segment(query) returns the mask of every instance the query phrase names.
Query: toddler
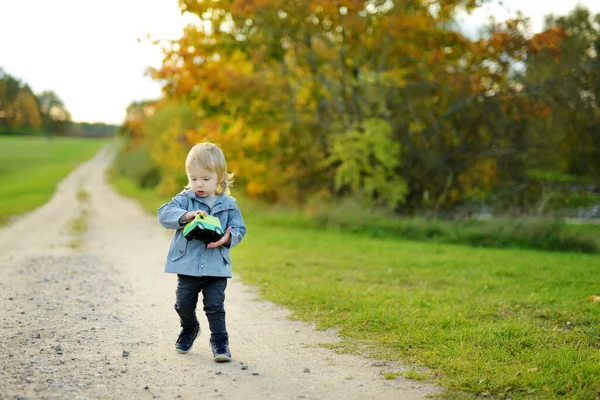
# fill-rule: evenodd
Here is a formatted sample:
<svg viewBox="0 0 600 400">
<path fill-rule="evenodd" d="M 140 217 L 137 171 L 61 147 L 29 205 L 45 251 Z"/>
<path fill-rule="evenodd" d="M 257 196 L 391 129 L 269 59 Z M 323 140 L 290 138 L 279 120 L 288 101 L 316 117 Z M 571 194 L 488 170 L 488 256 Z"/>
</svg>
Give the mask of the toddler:
<svg viewBox="0 0 600 400">
<path fill-rule="evenodd" d="M 177 284 L 175 309 L 179 316 L 181 327 L 181 331 L 175 345 L 176 351 L 180 353 L 188 353 L 201 330 L 196 315 L 196 310 L 199 294 L 202 293 L 203 310 L 206 315 L 211 333 L 210 340 L 214 361 L 226 362 L 231 360 L 225 316 L 224 300 L 228 279 L 232 277 L 232 268 L 230 249 L 240 243 L 246 232 L 246 227 L 241 213 L 234 198 L 228 195 L 234 175 L 227 172 L 225 157 L 220 148 L 212 143 L 205 142 L 193 146 L 186 158 L 185 167 L 188 178 L 188 185 L 168 203 L 161 206 L 158 210 L 159 221 L 166 228 L 175 230 L 167 256 L 165 272 L 177 274 Z M 186 223 L 194 219 L 198 214 L 215 216 L 219 219 L 225 233 L 222 238 L 212 243 L 206 244 L 199 240 L 187 240 L 183 235 L 183 229 Z"/>
</svg>

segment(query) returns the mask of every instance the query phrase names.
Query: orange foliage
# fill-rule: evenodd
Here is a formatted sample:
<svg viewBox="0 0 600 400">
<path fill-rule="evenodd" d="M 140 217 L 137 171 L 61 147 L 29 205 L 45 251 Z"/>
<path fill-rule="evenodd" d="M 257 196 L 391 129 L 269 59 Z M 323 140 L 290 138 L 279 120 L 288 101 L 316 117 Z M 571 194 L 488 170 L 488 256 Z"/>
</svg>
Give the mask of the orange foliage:
<svg viewBox="0 0 600 400">
<path fill-rule="evenodd" d="M 194 115 L 196 126 L 179 133 L 171 131 L 160 144 L 166 148 L 154 153 L 160 163 L 169 165 L 182 148 L 206 139 L 219 143 L 227 154 L 230 168 L 249 194 L 274 199 L 320 190 L 331 191 L 335 168 L 326 162 L 331 152 L 331 136 L 358 126 L 372 116 L 399 121 L 395 135 L 422 133 L 458 100 L 447 93 L 460 93 L 467 97 L 499 89 L 506 83 L 510 66 L 505 60 L 520 61 L 529 53 L 544 51 L 558 52 L 565 33 L 555 28 L 527 39 L 519 32 L 520 20 L 514 20 L 498 26 L 487 40 L 471 41 L 459 33 L 443 27 L 458 6 L 477 7 L 478 0 L 438 0 L 439 16 L 432 15 L 426 2 L 414 2 L 410 11 L 399 4 L 393 8 L 369 9 L 367 0 L 231 0 L 211 1 L 179 0 L 183 10 L 197 16 L 202 23 L 187 27 L 183 36 L 166 52 L 162 67 L 151 71 L 153 78 L 165 82 L 164 91 L 166 99 L 188 103 Z M 495 160 L 479 160 L 477 154 L 470 154 L 472 167 L 456 178 L 450 196 L 456 200 L 479 195 L 494 184 L 497 174 Z M 431 141 L 415 139 L 416 151 L 427 151 Z M 412 97 L 402 98 L 409 83 L 421 89 Z M 439 143 L 455 143 L 462 138 L 448 136 Z M 410 103 L 407 107 L 397 106 L 398 98 Z M 132 120 L 130 130 L 137 133 L 139 126 Z M 545 107 L 537 112 L 548 115 Z M 513 110 L 515 120 L 521 117 Z"/>
<path fill-rule="evenodd" d="M 457 181 L 460 188 L 460 196 L 458 190 L 455 194 L 455 200 L 458 200 L 461 196 L 466 199 L 477 198 L 483 198 L 486 192 L 490 190 L 497 180 L 497 168 L 496 161 L 491 159 L 484 159 L 476 162 L 468 171 L 463 173 L 458 176 Z"/>
<path fill-rule="evenodd" d="M 529 52 L 534 54 L 543 51 L 545 51 L 558 56 L 560 55 L 560 45 L 566 37 L 566 33 L 564 29 L 557 27 L 553 27 L 535 35 L 527 42 Z"/>
</svg>

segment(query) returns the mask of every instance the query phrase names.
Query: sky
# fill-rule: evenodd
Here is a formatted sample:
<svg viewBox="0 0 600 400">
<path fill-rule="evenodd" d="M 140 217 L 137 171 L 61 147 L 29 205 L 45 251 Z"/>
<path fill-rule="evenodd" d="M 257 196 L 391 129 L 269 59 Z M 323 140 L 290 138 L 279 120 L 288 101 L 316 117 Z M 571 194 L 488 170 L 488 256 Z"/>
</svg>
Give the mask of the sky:
<svg viewBox="0 0 600 400">
<path fill-rule="evenodd" d="M 118 125 L 123 122 L 127 106 L 133 101 L 159 98 L 161 86 L 144 74 L 148 66 L 159 67 L 162 59 L 161 47 L 152 45 L 146 38 L 150 36 L 161 39 L 178 39 L 187 20 L 180 13 L 177 0 L 105 0 L 101 1 L 81 0 L 0 0 L 0 66 L 5 72 L 29 85 L 36 94 L 46 90 L 53 90 L 63 102 L 76 122 L 101 122 Z M 500 6 L 497 0 L 492 0 L 493 4 L 476 11 L 473 15 L 459 17 L 460 25 L 465 33 L 472 34 L 492 16 L 499 20 L 514 16 L 518 9 L 531 19 L 531 28 L 535 32 L 543 28 L 543 19 L 546 14 L 564 15 L 572 10 L 578 2 L 595 13 L 600 13 L 600 0 L 503 0 Z"/>
<path fill-rule="evenodd" d="M 532 33 L 538 32 L 543 29 L 545 15 L 552 14 L 559 16 L 568 14 L 579 4 L 590 10 L 592 14 L 596 14 L 600 13 L 600 0 L 491 0 L 488 4 L 474 11 L 471 15 L 467 16 L 462 15 L 458 18 L 463 31 L 470 36 L 476 34 L 479 28 L 492 17 L 499 22 L 515 16 L 519 10 L 524 16 L 529 18 Z"/>
<path fill-rule="evenodd" d="M 160 67 L 162 56 L 159 46 L 154 46 L 146 39 L 148 34 L 164 39 L 175 39 L 182 36 L 183 22 L 176 0 L 27 0 L 0 0 L 0 66 L 5 72 L 29 85 L 36 94 L 46 90 L 53 90 L 63 102 L 76 122 L 103 122 L 113 124 L 122 124 L 127 106 L 133 101 L 157 98 L 160 94 L 160 85 L 143 74 L 148 66 Z"/>
</svg>

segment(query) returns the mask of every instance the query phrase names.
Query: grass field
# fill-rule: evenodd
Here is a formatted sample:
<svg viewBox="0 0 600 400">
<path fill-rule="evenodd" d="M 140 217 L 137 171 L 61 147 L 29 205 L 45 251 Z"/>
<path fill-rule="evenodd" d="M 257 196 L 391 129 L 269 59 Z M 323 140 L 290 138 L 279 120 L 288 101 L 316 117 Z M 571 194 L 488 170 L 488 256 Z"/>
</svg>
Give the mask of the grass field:
<svg viewBox="0 0 600 400">
<path fill-rule="evenodd" d="M 344 233 L 328 228 L 318 229 L 293 213 L 270 215 L 270 211 L 239 199 L 249 231 L 241 245 L 233 250 L 234 269 L 244 282 L 259 287 L 263 297 L 291 309 L 295 318 L 316 322 L 319 329 L 336 328 L 343 339 L 337 350 L 407 363 L 414 367 L 405 375 L 413 379 L 429 379 L 446 387 L 444 398 L 471 398 L 475 395 L 485 398 L 524 399 L 598 399 L 600 390 L 600 302 L 591 302 L 589 296 L 600 295 L 600 255 L 569 252 L 482 248 L 453 244 L 417 242 L 383 235 L 377 238 L 363 234 Z M 19 197 L 28 196 L 28 190 L 52 184 L 45 192 L 48 199 L 61 174 L 48 172 L 60 170 L 63 176 L 80 161 L 91 156 L 104 142 L 23 141 L 0 138 L 0 205 L 4 213 L 27 211 Z M 112 176 L 111 180 L 121 193 L 136 198 L 151 215 L 167 198 L 159 198 L 150 190 L 139 190 L 129 182 Z M 393 380 L 396 375 L 382 367 L 382 375 Z M 26 183 L 17 190 L 11 183 L 20 179 Z M 587 227 L 593 234 L 597 227 Z"/>
<path fill-rule="evenodd" d="M 18 215 L 33 210 L 48 201 L 54 192 L 57 184 L 74 168 L 82 162 L 92 157 L 108 140 L 104 139 L 54 138 L 50 140 L 44 137 L 22 137 L 0 136 L 0 225 L 5 224 L 11 216 Z"/>
<path fill-rule="evenodd" d="M 431 368 L 430 378 L 438 378 L 451 390 L 513 398 L 526 397 L 536 392 L 543 398 L 566 396 L 573 398 L 593 398 L 600 389 L 600 304 L 588 301 L 587 296 L 597 294 L 600 275 L 600 257 L 575 254 L 560 254 L 535 251 L 499 250 L 370 238 L 328 231 L 269 228 L 250 215 L 248 240 L 235 252 L 236 268 L 246 282 L 260 286 L 266 298 L 290 308 L 300 319 L 315 321 L 322 328 L 340 328 L 340 334 L 349 340 L 340 347 L 348 350 L 366 352 L 379 358 L 406 361 Z"/>
<path fill-rule="evenodd" d="M 562 398 L 591 399 L 598 398 L 600 385 L 600 302 L 592 302 L 587 296 L 600 295 L 600 255 L 513 249 L 491 249 L 373 237 L 305 226 L 290 213 L 288 225 L 280 219 L 276 225 L 266 211 L 240 201 L 249 232 L 242 244 L 233 251 L 235 270 L 246 283 L 258 286 L 265 298 L 290 309 L 298 319 L 316 322 L 319 329 L 336 328 L 344 339 L 337 350 L 408 363 L 414 367 L 405 376 L 415 379 L 426 379 L 441 383 L 447 390 L 443 398 L 472 398 L 473 394 L 487 398 L 536 399 Z M 112 179 L 123 194 L 135 197 L 149 213 L 155 213 L 158 206 L 169 199 L 156 197 L 151 191 L 139 191 L 130 182 Z M 383 375 L 393 380 L 396 375 L 382 369 Z"/>
</svg>

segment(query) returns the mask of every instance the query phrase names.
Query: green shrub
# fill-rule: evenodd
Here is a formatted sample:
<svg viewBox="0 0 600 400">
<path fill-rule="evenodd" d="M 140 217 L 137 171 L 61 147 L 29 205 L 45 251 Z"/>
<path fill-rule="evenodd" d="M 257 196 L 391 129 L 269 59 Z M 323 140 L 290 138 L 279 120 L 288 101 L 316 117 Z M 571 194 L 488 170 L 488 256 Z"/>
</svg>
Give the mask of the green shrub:
<svg viewBox="0 0 600 400">
<path fill-rule="evenodd" d="M 497 218 L 484 220 L 475 218 L 450 220 L 420 217 L 399 217 L 364 205 L 357 199 L 344 199 L 333 204 L 314 207 L 304 213 L 272 208 L 267 214 L 270 223 L 277 226 L 288 225 L 299 227 L 312 226 L 368 235 L 374 237 L 392 237 L 420 241 L 432 241 L 441 243 L 464 244 L 480 247 L 511 248 L 523 248 L 553 251 L 569 251 L 591 253 L 600 252 L 600 240 L 595 239 L 591 231 L 567 229 L 568 225 L 559 219 L 541 218 Z"/>
<path fill-rule="evenodd" d="M 591 236 L 581 232 L 566 231 L 566 224 L 562 220 L 554 219 L 532 218 L 508 218 L 485 221 L 474 228 L 463 230 L 463 239 L 456 242 L 465 242 L 471 245 L 493 247 L 514 247 L 561 251 L 579 251 L 589 253 L 598 252 L 600 249 L 598 243 Z M 466 222 L 458 223 L 458 227 Z"/>
<path fill-rule="evenodd" d="M 116 158 L 114 165 L 120 175 L 129 179 L 142 188 L 149 188 L 154 187 L 160 182 L 161 176 L 160 168 L 155 163 L 145 148 L 139 148 L 132 151 L 120 150 Z"/>
</svg>

